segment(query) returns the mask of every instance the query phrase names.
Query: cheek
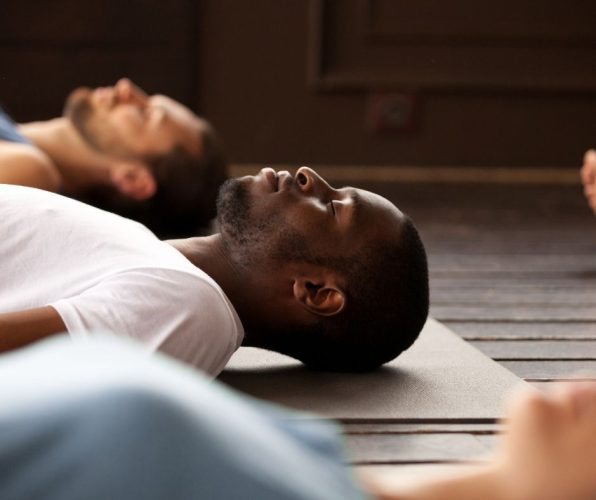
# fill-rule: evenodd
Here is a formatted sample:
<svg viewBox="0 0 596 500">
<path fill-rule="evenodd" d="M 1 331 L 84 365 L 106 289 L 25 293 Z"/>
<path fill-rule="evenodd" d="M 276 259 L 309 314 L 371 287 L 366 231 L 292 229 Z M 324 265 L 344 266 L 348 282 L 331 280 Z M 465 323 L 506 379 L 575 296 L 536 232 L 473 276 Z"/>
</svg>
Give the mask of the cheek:
<svg viewBox="0 0 596 500">
<path fill-rule="evenodd" d="M 288 259 L 303 260 L 321 255 L 328 251 L 330 242 L 334 239 L 334 232 L 327 219 L 328 215 L 322 208 L 312 205 L 305 206 L 299 204 L 287 210 L 283 215 L 278 233 L 277 242 L 280 253 L 285 253 Z"/>
<path fill-rule="evenodd" d="M 171 151 L 178 142 L 177 139 L 177 133 L 166 127 L 150 128 L 147 130 L 140 130 L 138 134 L 139 138 L 148 148 L 148 153 L 161 154 Z"/>
<path fill-rule="evenodd" d="M 325 231 L 329 229 L 329 214 L 325 206 L 319 202 L 311 198 L 291 198 L 283 206 L 279 207 L 279 211 L 284 213 L 285 218 L 289 224 L 296 228 L 304 231 L 313 232 Z"/>
<path fill-rule="evenodd" d="M 110 118 L 110 122 L 113 130 L 124 138 L 134 139 L 140 137 L 143 127 L 143 121 L 136 110 L 132 109 L 123 109 L 119 110 L 115 110 Z"/>
<path fill-rule="evenodd" d="M 257 226 L 272 226 L 277 233 L 286 232 L 302 235 L 310 240 L 319 240 L 332 230 L 330 222 L 330 215 L 322 204 L 313 199 L 306 198 L 290 193 L 267 194 L 259 196 L 258 186 L 254 187 L 249 219 Z"/>
</svg>

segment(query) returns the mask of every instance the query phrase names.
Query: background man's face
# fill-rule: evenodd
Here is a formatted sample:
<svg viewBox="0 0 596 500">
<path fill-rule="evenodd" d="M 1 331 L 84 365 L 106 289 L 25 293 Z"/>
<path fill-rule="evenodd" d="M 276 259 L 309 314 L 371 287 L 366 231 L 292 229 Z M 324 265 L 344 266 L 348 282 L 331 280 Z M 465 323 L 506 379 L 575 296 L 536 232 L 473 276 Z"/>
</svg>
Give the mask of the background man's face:
<svg viewBox="0 0 596 500">
<path fill-rule="evenodd" d="M 65 114 L 87 143 L 99 152 L 115 157 L 131 159 L 142 159 L 167 153 L 173 149 L 176 145 L 180 145 L 192 153 L 201 154 L 200 133 L 203 126 L 203 121 L 181 104 L 165 96 L 157 95 L 149 96 L 129 80 L 121 79 L 112 87 L 101 87 L 94 90 L 81 87 L 72 92 L 68 98 L 65 108 Z"/>
<path fill-rule="evenodd" d="M 228 180 L 221 189 L 218 204 L 218 221 L 222 236 L 237 260 L 245 265 L 272 265 L 290 261 L 306 261 L 314 263 L 328 257 L 350 257 L 368 242 L 377 238 L 385 238 L 387 225 L 400 226 L 404 216 L 396 207 L 382 197 L 369 192 L 352 188 L 334 189 L 311 169 L 302 166 L 293 178 L 288 172 L 276 172 L 271 169 L 263 169 L 258 175 Z"/>
</svg>

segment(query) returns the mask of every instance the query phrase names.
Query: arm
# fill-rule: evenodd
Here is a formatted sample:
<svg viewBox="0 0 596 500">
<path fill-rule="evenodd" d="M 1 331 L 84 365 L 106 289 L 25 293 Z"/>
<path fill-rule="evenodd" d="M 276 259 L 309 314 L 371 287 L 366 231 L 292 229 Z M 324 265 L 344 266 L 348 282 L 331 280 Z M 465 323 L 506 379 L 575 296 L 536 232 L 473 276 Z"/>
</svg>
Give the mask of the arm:
<svg viewBox="0 0 596 500">
<path fill-rule="evenodd" d="M 378 500 L 512 500 L 511 496 L 504 494 L 500 474 L 497 467 L 493 466 L 472 468 L 468 471 L 430 478 L 421 478 L 406 485 L 397 485 L 375 484 L 370 477 L 363 482 L 372 496 Z"/>
<path fill-rule="evenodd" d="M 61 183 L 61 177 L 56 168 L 48 156 L 33 146 L 23 144 L 0 141 L 0 184 L 13 184 L 33 187 L 55 192 L 59 190 Z"/>
<path fill-rule="evenodd" d="M 66 327 L 60 316 L 55 309 L 49 306 L 29 310 L 0 314 L 0 352 L 3 352 L 19 348 L 55 334 L 67 331 Z"/>
</svg>

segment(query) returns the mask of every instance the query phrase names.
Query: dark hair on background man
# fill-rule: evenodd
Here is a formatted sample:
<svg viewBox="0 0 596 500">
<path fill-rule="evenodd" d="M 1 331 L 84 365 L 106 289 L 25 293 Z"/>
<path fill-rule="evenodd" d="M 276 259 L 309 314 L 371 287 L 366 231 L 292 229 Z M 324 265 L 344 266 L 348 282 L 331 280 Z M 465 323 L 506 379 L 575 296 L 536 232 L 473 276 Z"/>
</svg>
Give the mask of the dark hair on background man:
<svg viewBox="0 0 596 500">
<path fill-rule="evenodd" d="M 158 184 L 158 189 L 155 195 L 149 200 L 151 216 L 150 224 L 163 235 L 172 236 L 195 234 L 197 228 L 206 226 L 216 216 L 216 201 L 220 185 L 227 179 L 227 163 L 222 145 L 214 130 L 206 123 L 201 132 L 202 147 L 200 156 L 195 156 L 180 146 L 176 146 L 170 153 L 148 160 Z"/>
<path fill-rule="evenodd" d="M 157 191 L 153 197 L 144 201 L 132 200 L 118 193 L 113 189 L 97 189 L 87 195 L 84 200 L 99 207 L 143 223 L 161 238 L 183 237 L 195 234 L 202 228 L 206 228 L 216 212 L 216 200 L 219 188 L 227 177 L 227 164 L 222 144 L 213 129 L 207 123 L 196 140 L 202 143 L 200 155 L 193 155 L 180 145 L 176 146 L 168 153 L 146 159 L 157 181 Z"/>
<path fill-rule="evenodd" d="M 429 288 L 426 252 L 417 230 L 411 220 L 407 216 L 400 230 L 399 242 L 393 245 L 386 241 L 374 244 L 349 258 L 326 259 L 326 265 L 343 273 L 347 277 L 346 296 L 347 300 L 346 309 L 336 316 L 323 318 L 313 327 L 283 336 L 282 345 L 275 346 L 279 351 L 296 358 L 314 369 L 337 371 L 369 371 L 393 359 L 413 344 L 425 324 L 429 308 Z"/>
</svg>

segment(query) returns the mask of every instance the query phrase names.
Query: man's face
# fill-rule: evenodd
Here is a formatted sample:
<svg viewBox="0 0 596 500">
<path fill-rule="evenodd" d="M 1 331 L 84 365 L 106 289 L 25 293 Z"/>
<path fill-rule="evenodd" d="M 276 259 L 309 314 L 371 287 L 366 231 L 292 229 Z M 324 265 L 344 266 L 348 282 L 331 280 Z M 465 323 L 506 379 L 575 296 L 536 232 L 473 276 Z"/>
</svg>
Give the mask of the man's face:
<svg viewBox="0 0 596 500">
<path fill-rule="evenodd" d="M 386 238 L 399 232 L 404 216 L 392 203 L 380 196 L 370 192 L 349 187 L 334 189 L 311 168 L 301 167 L 293 177 L 287 171 L 277 172 L 269 168 L 262 169 L 258 175 L 229 180 L 222 186 L 218 203 L 218 221 L 223 238 L 237 260 L 245 265 L 254 264 L 264 265 L 305 260 L 314 263 L 322 259 L 351 256 L 372 240 Z"/>
<path fill-rule="evenodd" d="M 92 90 L 88 88 L 79 88 L 72 92 L 66 101 L 65 114 L 87 143 L 99 152 L 115 157 L 129 159 L 142 159 L 167 153 L 178 144 L 190 152 L 199 155 L 201 150 L 200 135 L 205 123 L 183 105 L 165 96 L 159 95 L 149 96 L 128 79 L 121 79 L 113 87 L 102 87 Z"/>
</svg>

